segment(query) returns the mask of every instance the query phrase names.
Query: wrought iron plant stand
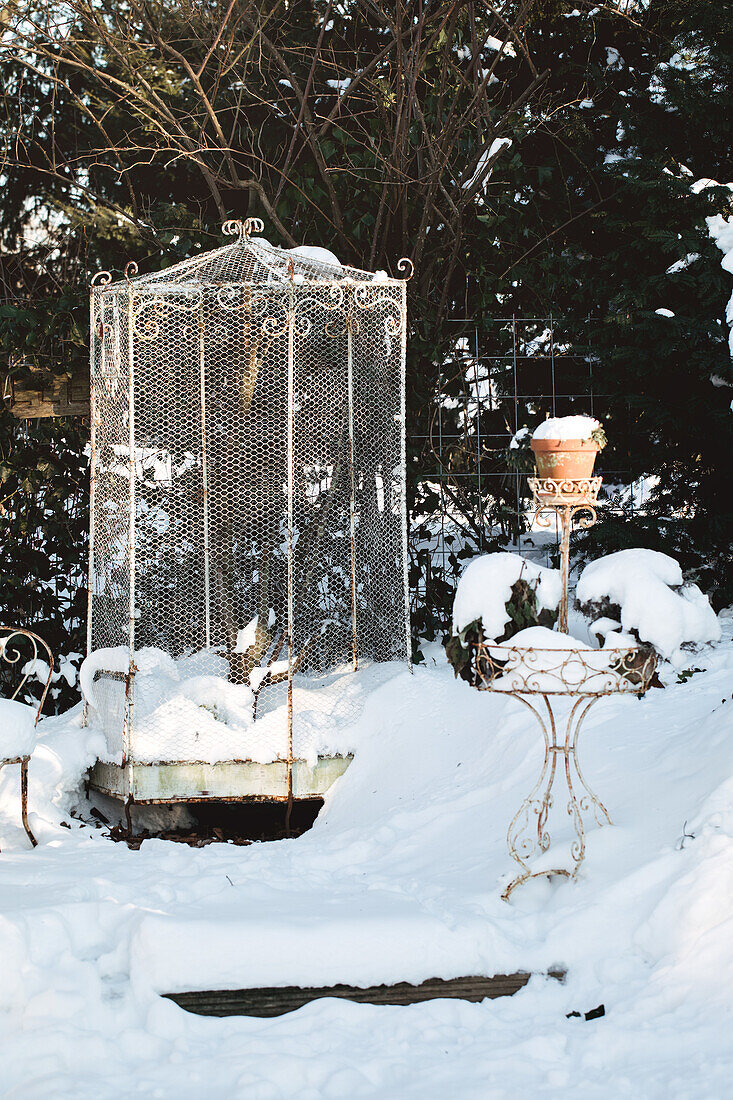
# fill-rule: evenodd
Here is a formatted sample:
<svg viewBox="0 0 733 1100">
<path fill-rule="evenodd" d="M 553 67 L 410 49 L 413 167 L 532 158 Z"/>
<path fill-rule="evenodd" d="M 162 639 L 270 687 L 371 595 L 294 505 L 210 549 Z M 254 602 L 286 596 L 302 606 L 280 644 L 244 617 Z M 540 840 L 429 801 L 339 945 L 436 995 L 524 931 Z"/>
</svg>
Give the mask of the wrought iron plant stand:
<svg viewBox="0 0 733 1100">
<path fill-rule="evenodd" d="M 517 886 L 534 877 L 557 875 L 574 879 L 584 859 L 586 846 L 583 814 L 591 814 L 597 825 L 612 824 L 608 810 L 586 781 L 578 757 L 578 740 L 585 717 L 599 698 L 613 694 L 643 694 L 649 686 L 656 667 L 656 655 L 651 648 L 637 647 L 594 649 L 532 648 L 485 642 L 476 646 L 474 658 L 478 689 L 508 694 L 528 708 L 539 723 L 544 742 L 544 758 L 539 778 L 510 823 L 507 835 L 508 850 L 521 869 L 501 895 L 506 901 Z M 578 480 L 529 479 L 536 506 L 536 518 L 540 526 L 548 527 L 555 516 L 559 520 L 562 591 L 557 622 L 560 632 L 567 633 L 569 544 L 573 521 L 577 515 L 579 526 L 588 528 L 596 522 L 596 506 L 601 477 Z M 560 787 L 574 833 L 569 852 L 571 866 L 545 866 L 534 871 L 529 860 L 550 850 L 549 814 L 556 800 L 556 787 Z M 562 719 L 555 711 L 558 697 L 574 700 Z M 543 705 L 526 697 L 539 696 Z"/>
</svg>

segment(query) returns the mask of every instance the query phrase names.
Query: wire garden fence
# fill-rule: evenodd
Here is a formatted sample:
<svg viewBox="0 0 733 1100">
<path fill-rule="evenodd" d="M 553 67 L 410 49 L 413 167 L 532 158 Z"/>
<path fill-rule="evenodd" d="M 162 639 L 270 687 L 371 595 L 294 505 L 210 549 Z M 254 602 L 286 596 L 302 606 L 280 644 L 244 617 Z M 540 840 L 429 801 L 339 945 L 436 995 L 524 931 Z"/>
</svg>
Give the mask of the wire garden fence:
<svg viewBox="0 0 733 1100">
<path fill-rule="evenodd" d="M 418 454 L 415 497 L 410 534 L 413 632 L 434 636 L 449 625 L 453 593 L 465 560 L 477 553 L 507 548 L 551 561 L 558 548 L 555 533 L 540 535 L 532 530 L 526 477 L 513 462 L 509 446 L 513 436 L 525 426 L 533 428 L 546 417 L 587 414 L 603 420 L 613 417 L 614 454 L 634 454 L 634 424 L 630 405 L 619 408 L 618 397 L 605 392 L 601 359 L 593 347 L 591 318 L 582 323 L 550 317 L 455 318 L 455 335 L 448 353 L 436 366 L 432 404 L 410 441 Z M 606 502 L 627 514 L 643 507 L 649 483 L 634 479 L 629 468 L 599 460 Z"/>
</svg>

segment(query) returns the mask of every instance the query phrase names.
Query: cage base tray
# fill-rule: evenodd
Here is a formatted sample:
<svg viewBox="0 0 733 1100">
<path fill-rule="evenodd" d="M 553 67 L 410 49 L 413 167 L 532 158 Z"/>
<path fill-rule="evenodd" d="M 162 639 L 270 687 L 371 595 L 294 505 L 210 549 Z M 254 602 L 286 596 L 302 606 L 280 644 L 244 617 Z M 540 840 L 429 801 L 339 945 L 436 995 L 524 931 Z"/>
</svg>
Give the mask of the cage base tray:
<svg viewBox="0 0 733 1100">
<path fill-rule="evenodd" d="M 118 799 L 130 799 L 139 804 L 222 801 L 286 801 L 288 797 L 288 770 L 286 761 L 263 763 L 248 761 L 227 761 L 214 763 L 186 762 L 129 763 L 125 766 L 98 761 L 88 772 L 88 785 L 91 790 Z M 347 769 L 353 757 L 349 754 L 338 756 L 319 756 L 314 766 L 301 759 L 293 761 L 292 792 L 295 799 L 320 798 Z"/>
</svg>

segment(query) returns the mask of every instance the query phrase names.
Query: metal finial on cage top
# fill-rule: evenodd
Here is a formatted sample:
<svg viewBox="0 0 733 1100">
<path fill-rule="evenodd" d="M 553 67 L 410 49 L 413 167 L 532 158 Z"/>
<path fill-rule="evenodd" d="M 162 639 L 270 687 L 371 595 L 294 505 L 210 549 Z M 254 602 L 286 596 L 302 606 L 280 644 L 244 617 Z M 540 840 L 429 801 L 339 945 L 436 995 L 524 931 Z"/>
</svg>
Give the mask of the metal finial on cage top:
<svg viewBox="0 0 733 1100">
<path fill-rule="evenodd" d="M 222 232 L 228 236 L 237 236 L 240 241 L 248 239 L 253 231 L 259 233 L 264 230 L 264 223 L 260 218 L 254 217 L 249 217 L 243 221 L 236 219 L 231 219 L 224 222 L 222 226 Z"/>
</svg>

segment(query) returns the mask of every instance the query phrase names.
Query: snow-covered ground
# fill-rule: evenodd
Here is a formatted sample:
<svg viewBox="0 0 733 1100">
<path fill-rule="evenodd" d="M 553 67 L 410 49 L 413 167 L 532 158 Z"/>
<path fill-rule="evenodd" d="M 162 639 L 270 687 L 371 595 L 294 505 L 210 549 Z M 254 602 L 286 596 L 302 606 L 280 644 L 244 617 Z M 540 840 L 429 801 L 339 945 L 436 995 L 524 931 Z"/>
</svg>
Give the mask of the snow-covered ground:
<svg viewBox="0 0 733 1100">
<path fill-rule="evenodd" d="M 653 689 L 645 698 L 602 699 L 588 717 L 581 746 L 585 775 L 607 806 L 616 825 L 588 830 L 586 858 L 578 882 L 534 880 L 502 902 L 500 893 L 516 869 L 506 849 L 506 826 L 538 772 L 541 742 L 527 712 L 511 699 L 478 693 L 454 676 L 437 646 L 425 665 L 364 689 L 361 713 L 349 735 L 356 746 L 355 762 L 331 790 L 314 829 L 297 839 L 241 847 L 218 843 L 199 849 L 152 839 L 135 852 L 68 816 L 74 787 L 96 747 L 76 718 L 44 720 L 31 770 L 31 823 L 40 843 L 33 851 L 20 827 L 16 767 L 0 775 L 0 1095 L 27 1100 L 89 1096 L 298 1098 L 478 1098 L 535 1096 L 720 1098 L 730 1096 L 733 1049 L 733 616 L 723 616 L 723 641 L 689 658 L 700 671 L 683 681 L 667 666 L 667 690 Z M 537 976 L 516 996 L 477 1004 L 443 999 L 405 1007 L 374 1006 L 324 999 L 278 1019 L 204 1018 L 188 1014 L 158 994 L 186 989 L 288 984 L 377 983 L 566 967 L 565 984 Z M 592 1021 L 565 1015 L 601 1004 L 607 1014 Z"/>
</svg>

